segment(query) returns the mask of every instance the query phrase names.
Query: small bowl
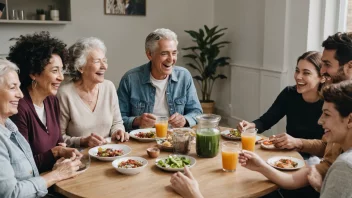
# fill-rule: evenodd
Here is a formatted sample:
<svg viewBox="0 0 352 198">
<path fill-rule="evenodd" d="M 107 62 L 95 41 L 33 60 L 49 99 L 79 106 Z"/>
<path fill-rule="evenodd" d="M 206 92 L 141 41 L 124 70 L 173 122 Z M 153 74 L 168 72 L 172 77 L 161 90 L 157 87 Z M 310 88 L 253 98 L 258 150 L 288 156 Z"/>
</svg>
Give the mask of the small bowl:
<svg viewBox="0 0 352 198">
<path fill-rule="evenodd" d="M 148 154 L 150 158 L 157 158 L 158 157 L 160 153 L 160 149 L 156 147 L 152 147 L 147 149 L 147 154 Z"/>
<path fill-rule="evenodd" d="M 112 166 L 119 172 L 126 175 L 134 175 L 139 173 L 148 165 L 148 161 L 145 159 L 141 157 L 125 157 L 117 159 L 112 162 Z M 119 168 L 118 166 L 121 162 L 126 161 L 129 159 L 136 160 L 142 162 L 143 164 L 143 166 L 135 168 Z"/>
</svg>

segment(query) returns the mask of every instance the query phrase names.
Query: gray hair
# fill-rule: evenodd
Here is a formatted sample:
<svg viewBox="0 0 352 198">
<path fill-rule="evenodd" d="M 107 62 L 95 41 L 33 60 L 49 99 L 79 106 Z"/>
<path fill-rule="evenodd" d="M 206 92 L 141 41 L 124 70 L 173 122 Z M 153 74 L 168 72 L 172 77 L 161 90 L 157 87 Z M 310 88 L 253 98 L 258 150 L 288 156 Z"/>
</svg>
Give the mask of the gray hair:
<svg viewBox="0 0 352 198">
<path fill-rule="evenodd" d="M 171 40 L 175 41 L 176 45 L 178 45 L 177 35 L 172 31 L 170 29 L 160 28 L 161 29 L 157 29 L 152 32 L 146 37 L 145 46 L 145 50 L 147 51 L 154 52 L 154 51 L 157 47 L 157 45 L 158 41 L 163 39 L 167 40 Z"/>
<path fill-rule="evenodd" d="M 19 68 L 13 63 L 9 61 L 4 59 L 0 59 L 0 82 L 2 85 L 3 81 L 3 76 L 9 72 L 9 71 L 13 71 L 18 72 L 19 70 Z"/>
<path fill-rule="evenodd" d="M 69 49 L 69 65 L 68 69 L 70 74 L 73 75 L 74 80 L 78 80 L 81 78 L 81 74 L 79 71 L 87 62 L 87 58 L 90 52 L 95 49 L 99 49 L 103 51 L 105 55 L 107 50 L 103 41 L 95 37 L 89 37 L 87 38 L 81 38 L 74 43 Z"/>
</svg>

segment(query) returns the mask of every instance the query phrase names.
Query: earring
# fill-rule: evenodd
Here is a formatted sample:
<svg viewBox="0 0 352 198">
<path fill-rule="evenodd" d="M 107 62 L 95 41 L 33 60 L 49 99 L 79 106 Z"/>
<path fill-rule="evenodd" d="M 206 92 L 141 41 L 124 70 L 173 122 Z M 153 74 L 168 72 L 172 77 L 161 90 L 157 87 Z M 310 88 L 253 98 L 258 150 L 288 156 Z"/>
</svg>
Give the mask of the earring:
<svg viewBox="0 0 352 198">
<path fill-rule="evenodd" d="M 37 85 L 37 81 L 33 80 L 32 81 L 32 89 L 35 89 Z"/>
</svg>

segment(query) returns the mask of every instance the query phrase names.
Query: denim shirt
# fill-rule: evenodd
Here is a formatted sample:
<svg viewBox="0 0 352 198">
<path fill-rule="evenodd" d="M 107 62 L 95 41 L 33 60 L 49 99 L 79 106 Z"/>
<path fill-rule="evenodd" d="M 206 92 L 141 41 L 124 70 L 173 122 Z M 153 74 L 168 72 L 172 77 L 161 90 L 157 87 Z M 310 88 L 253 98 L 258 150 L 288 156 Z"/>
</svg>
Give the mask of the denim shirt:
<svg viewBox="0 0 352 198">
<path fill-rule="evenodd" d="M 47 193 L 47 186 L 46 182 L 43 178 L 39 176 L 39 173 L 34 161 L 32 152 L 30 146 L 26 140 L 21 134 L 18 130 L 15 124 L 9 119 L 7 119 L 4 126 L 0 124 L 0 197 L 44 197 Z"/>
<path fill-rule="evenodd" d="M 141 115 L 144 113 L 153 113 L 156 89 L 152 84 L 150 78 L 151 66 L 151 62 L 148 63 L 128 71 L 122 78 L 118 90 L 118 94 L 120 109 L 126 130 L 131 130 L 133 121 L 136 117 Z M 191 75 L 187 69 L 174 65 L 172 73 L 168 79 L 166 93 L 166 98 L 169 109 L 169 114 L 172 115 L 177 112 L 184 116 L 190 127 L 196 125 L 196 115 L 202 114 L 202 110 Z"/>
</svg>

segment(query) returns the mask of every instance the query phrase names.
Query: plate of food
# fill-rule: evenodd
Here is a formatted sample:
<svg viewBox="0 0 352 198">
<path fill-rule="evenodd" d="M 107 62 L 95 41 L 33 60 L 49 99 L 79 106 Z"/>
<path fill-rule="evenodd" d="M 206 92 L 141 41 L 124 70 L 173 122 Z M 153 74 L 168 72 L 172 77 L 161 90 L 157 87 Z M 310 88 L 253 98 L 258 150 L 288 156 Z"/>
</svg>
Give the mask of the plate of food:
<svg viewBox="0 0 352 198">
<path fill-rule="evenodd" d="M 119 172 L 123 174 L 130 175 L 138 174 L 139 173 L 147 166 L 148 162 L 147 160 L 141 157 L 125 157 L 114 160 L 112 163 L 112 166 Z"/>
<path fill-rule="evenodd" d="M 226 130 L 221 132 L 221 136 L 227 139 L 236 140 L 241 140 L 241 132 L 236 129 L 232 129 L 230 130 Z M 256 142 L 262 140 L 262 137 L 257 135 L 256 138 Z"/>
<path fill-rule="evenodd" d="M 105 145 L 99 146 L 89 149 L 88 153 L 89 153 L 90 156 L 100 160 L 103 161 L 112 161 L 118 158 L 123 157 L 130 153 L 132 149 L 129 146 L 121 144 L 107 144 Z"/>
<path fill-rule="evenodd" d="M 173 147 L 172 138 L 168 138 L 168 137 L 165 139 L 159 139 L 155 140 L 157 141 L 157 144 L 160 150 L 166 151 L 173 152 Z"/>
<path fill-rule="evenodd" d="M 156 139 L 157 144 L 160 150 L 172 152 L 173 151 L 173 147 L 172 134 L 173 134 L 171 129 L 170 132 L 169 130 L 165 139 Z"/>
<path fill-rule="evenodd" d="M 305 164 L 304 160 L 301 160 L 293 157 L 283 156 L 275 156 L 277 157 L 273 157 L 267 160 L 267 163 L 273 167 L 282 170 L 296 170 L 301 168 L 305 166 Z"/>
<path fill-rule="evenodd" d="M 265 140 L 260 143 L 261 148 L 266 149 L 272 150 L 273 149 L 279 149 L 275 147 L 273 143 L 273 142 L 268 139 Z"/>
<path fill-rule="evenodd" d="M 140 129 L 134 130 L 129 133 L 131 138 L 135 139 L 142 142 L 150 142 L 155 141 L 156 137 L 156 135 L 155 128 L 148 128 L 144 129 Z"/>
<path fill-rule="evenodd" d="M 156 158 L 155 165 L 161 169 L 167 171 L 174 172 L 179 171 L 183 171 L 185 166 L 188 166 L 189 168 L 193 167 L 196 163 L 196 159 L 190 156 L 184 155 L 170 155 L 167 157 Z"/>
</svg>

